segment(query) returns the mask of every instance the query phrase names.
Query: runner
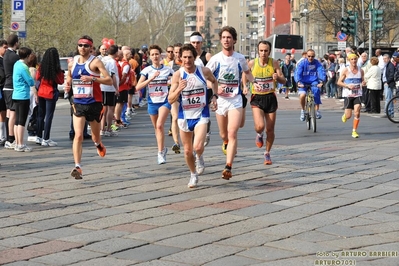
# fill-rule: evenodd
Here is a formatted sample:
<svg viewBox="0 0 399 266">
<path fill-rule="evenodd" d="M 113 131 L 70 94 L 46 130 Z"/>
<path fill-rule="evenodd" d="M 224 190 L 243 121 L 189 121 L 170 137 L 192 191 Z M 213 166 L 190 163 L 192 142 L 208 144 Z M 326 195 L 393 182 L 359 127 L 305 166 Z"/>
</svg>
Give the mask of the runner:
<svg viewBox="0 0 399 266">
<path fill-rule="evenodd" d="M 163 60 L 163 64 L 166 65 L 170 65 L 168 64 L 174 60 L 174 47 L 173 45 L 169 45 L 166 50 L 167 53 L 165 58 Z"/>
<path fill-rule="evenodd" d="M 264 143 L 263 134 L 266 126 L 266 149 L 264 155 L 264 165 L 271 165 L 272 163 L 270 156 L 270 151 L 272 147 L 275 137 L 274 129 L 276 120 L 276 111 L 278 107 L 277 98 L 275 92 L 277 82 L 281 84 L 286 84 L 286 80 L 277 61 L 269 57 L 271 50 L 271 43 L 267 41 L 260 41 L 258 44 L 258 49 L 259 57 L 249 62 L 249 66 L 252 70 L 253 75 L 260 86 L 260 90 L 257 90 L 252 86 L 252 96 L 250 104 L 251 104 L 255 127 L 257 134 L 255 141 L 257 147 L 262 148 Z M 244 88 L 245 93 L 246 88 Z"/>
<path fill-rule="evenodd" d="M 362 69 L 357 65 L 358 55 L 352 53 L 347 56 L 349 61 L 349 66 L 343 69 L 340 75 L 338 82 L 338 86 L 343 87 L 343 97 L 345 97 L 344 104 L 345 112 L 342 117 L 342 122 L 344 123 L 351 118 L 352 114 L 352 110 L 354 110 L 354 115 L 352 135 L 353 138 L 358 138 L 359 136 L 357 130 L 360 120 L 361 99 L 362 93 L 362 86 L 367 85 L 364 81 L 364 73 Z"/>
<path fill-rule="evenodd" d="M 178 116 L 178 125 L 180 129 L 180 136 L 182 140 L 186 162 L 190 170 L 191 174 L 190 180 L 188 184 L 189 189 L 197 186 L 198 180 L 198 176 L 204 172 L 205 166 L 203 155 L 204 149 L 204 142 L 209 119 L 208 94 L 206 79 L 213 84 L 214 95 L 217 95 L 217 82 L 215 78 L 208 68 L 196 66 L 194 62 L 198 54 L 192 44 L 186 44 L 181 47 L 180 52 L 180 56 L 182 59 L 183 67 L 178 71 L 174 73 L 172 80 L 171 89 L 168 98 L 171 104 L 179 100 L 180 102 Z M 216 107 L 216 97 L 212 97 L 212 102 Z M 194 162 L 193 149 L 195 153 L 196 158 Z"/>
<path fill-rule="evenodd" d="M 136 89 L 140 90 L 148 86 L 148 111 L 155 131 L 158 149 L 158 164 L 162 164 L 166 163 L 166 155 L 168 150 L 164 144 L 164 124 L 170 112 L 171 106 L 168 102 L 168 78 L 174 74 L 173 70 L 169 67 L 162 64 L 161 59 L 162 49 L 157 45 L 152 45 L 150 48 L 150 57 L 152 64 L 141 71 L 139 80 Z"/>
<path fill-rule="evenodd" d="M 101 143 L 100 128 L 100 123 L 103 110 L 101 89 L 99 84 L 113 85 L 113 80 L 109 75 L 101 61 L 91 54 L 91 49 L 93 45 L 93 41 L 91 37 L 84 35 L 78 41 L 78 49 L 79 55 L 75 56 L 73 60 L 68 66 L 68 71 L 66 85 L 64 89 L 67 94 L 70 90 L 72 85 L 74 99 L 73 102 L 73 123 L 75 135 L 73 143 L 73 153 L 75 165 L 71 172 L 71 176 L 77 179 L 82 179 L 83 175 L 81 165 L 83 135 L 83 130 L 86 120 L 90 123 L 92 139 L 97 149 L 97 152 L 100 157 L 104 157 L 106 153 L 106 147 Z"/>
<path fill-rule="evenodd" d="M 197 32 L 193 32 L 191 35 L 190 39 L 190 43 L 193 45 L 196 50 L 197 54 L 197 56 L 195 60 L 195 64 L 198 66 L 206 66 L 212 55 L 208 52 L 202 50 L 203 39 L 201 33 Z M 207 127 L 207 132 L 204 144 L 206 147 L 209 143 L 210 141 L 210 137 L 211 131 L 210 133 L 211 120 L 209 120 Z M 212 93 L 212 89 L 208 88 L 208 97 L 211 97 Z"/>
<path fill-rule="evenodd" d="M 226 165 L 222 173 L 222 178 L 228 180 L 232 177 L 232 166 L 234 158 L 236 154 L 237 146 L 237 133 L 242 121 L 243 105 L 243 101 L 241 85 L 241 76 L 243 71 L 250 82 L 256 82 L 249 68 L 246 60 L 244 56 L 234 51 L 234 45 L 237 40 L 237 32 L 233 27 L 225 26 L 219 31 L 219 36 L 222 47 L 222 51 L 212 57 L 206 66 L 211 70 L 217 79 L 219 84 L 218 91 L 218 95 L 212 96 L 218 98 L 217 103 L 216 117 L 219 129 L 219 133 L 223 141 L 222 150 L 226 150 Z M 255 89 L 262 89 L 259 85 L 255 83 Z"/>
</svg>

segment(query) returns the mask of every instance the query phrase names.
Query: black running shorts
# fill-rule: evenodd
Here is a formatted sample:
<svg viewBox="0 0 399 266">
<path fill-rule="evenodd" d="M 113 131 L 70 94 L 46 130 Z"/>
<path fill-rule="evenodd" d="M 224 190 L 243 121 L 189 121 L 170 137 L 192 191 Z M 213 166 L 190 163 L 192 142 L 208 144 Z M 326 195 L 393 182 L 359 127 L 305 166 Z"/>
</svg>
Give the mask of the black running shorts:
<svg viewBox="0 0 399 266">
<path fill-rule="evenodd" d="M 88 122 L 91 122 L 95 120 L 100 123 L 103 113 L 103 104 L 99 102 L 94 102 L 96 103 L 88 104 L 80 104 L 74 103 L 72 106 L 73 110 L 73 114 L 78 117 L 85 117 Z"/>
<path fill-rule="evenodd" d="M 264 111 L 264 113 L 274 113 L 278 109 L 278 105 L 277 98 L 275 94 L 276 93 L 270 93 L 268 94 L 262 95 L 254 94 L 252 95 L 250 103 L 252 108 L 258 108 Z"/>
</svg>

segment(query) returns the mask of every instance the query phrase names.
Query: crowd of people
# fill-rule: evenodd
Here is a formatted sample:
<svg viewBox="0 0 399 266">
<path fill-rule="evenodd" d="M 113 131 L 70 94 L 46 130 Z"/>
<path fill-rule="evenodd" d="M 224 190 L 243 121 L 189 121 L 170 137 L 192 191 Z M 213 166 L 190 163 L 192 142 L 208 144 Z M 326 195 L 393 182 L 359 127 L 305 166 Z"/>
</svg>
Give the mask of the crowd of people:
<svg viewBox="0 0 399 266">
<path fill-rule="evenodd" d="M 75 164 L 70 175 L 76 179 L 83 179 L 82 162 L 82 143 L 84 139 L 91 138 L 100 157 L 106 156 L 106 148 L 102 142 L 102 137 L 113 137 L 129 125 L 129 121 L 136 113 L 135 108 L 147 106 L 147 111 L 153 126 L 157 145 L 157 163 L 161 165 L 167 162 L 168 149 L 165 145 L 165 123 L 170 116 L 171 122 L 169 133 L 175 140 L 171 150 L 179 155 L 183 146 L 185 160 L 190 173 L 188 188 L 197 187 L 199 177 L 205 170 L 204 150 L 210 141 L 210 121 L 211 111 L 215 113 L 222 145 L 222 151 L 226 156 L 226 162 L 221 174 L 223 179 L 228 180 L 233 177 L 233 166 L 238 144 L 237 131 L 245 125 L 245 110 L 250 92 L 249 102 L 254 120 L 255 144 L 259 149 L 265 146 L 264 165 L 272 165 L 271 152 L 275 137 L 274 130 L 278 105 L 277 94 L 284 92 L 287 101 L 291 92 L 297 92 L 300 100 L 300 120 L 305 121 L 305 95 L 309 86 L 315 97 L 317 120 L 322 118 L 320 107 L 322 95 L 326 98 L 344 98 L 342 123 L 353 117 L 352 137 L 359 138 L 357 131 L 361 112 L 377 113 L 381 111 L 380 102 L 382 89 L 386 104 L 393 97 L 395 82 L 399 80 L 399 51 L 393 54 L 393 61 L 388 54 L 382 55 L 380 50 L 376 50 L 376 56 L 369 59 L 367 53 L 348 47 L 344 54 L 337 52 L 325 55 L 323 59 L 317 59 L 314 50 L 308 49 L 297 62 L 292 54 L 286 54 L 283 62 L 269 57 L 272 45 L 267 41 L 260 41 L 257 48 L 258 56 L 251 61 L 233 49 L 238 37 L 234 27 L 226 26 L 220 30 L 219 35 L 222 50 L 213 56 L 202 49 L 203 38 L 199 32 L 194 32 L 190 38 L 190 43 L 169 45 L 164 56 L 162 48 L 158 45 L 142 46 L 140 51 L 129 47 L 103 44 L 96 49 L 91 36 L 83 35 L 77 42 L 76 55 L 70 60 L 66 74 L 61 68 L 58 51 L 54 47 L 47 49 L 38 68 L 36 55 L 28 47 L 19 47 L 18 35 L 11 34 L 6 40 L 0 40 L 0 142 L 6 148 L 21 152 L 28 152 L 33 150 L 24 143 L 25 128 L 29 116 L 28 140 L 47 147 L 58 146 L 50 137 L 51 127 L 59 94 L 57 86 L 65 82 L 64 92 L 71 102 L 71 128 L 70 137 L 73 141 L 72 150 Z M 390 111 L 394 107 L 384 106 Z"/>
</svg>

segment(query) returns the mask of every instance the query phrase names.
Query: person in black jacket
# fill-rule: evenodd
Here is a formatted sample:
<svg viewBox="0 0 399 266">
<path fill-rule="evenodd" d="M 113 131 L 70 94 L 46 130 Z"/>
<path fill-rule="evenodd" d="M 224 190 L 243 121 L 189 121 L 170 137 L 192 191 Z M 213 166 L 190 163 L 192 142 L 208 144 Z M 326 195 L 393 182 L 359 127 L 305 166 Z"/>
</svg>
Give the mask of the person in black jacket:
<svg viewBox="0 0 399 266">
<path fill-rule="evenodd" d="M 395 68 L 391 61 L 390 62 L 390 57 L 387 53 L 383 56 L 384 64 L 385 62 L 385 67 L 383 71 L 382 78 L 384 91 L 385 103 L 384 111 L 388 110 L 388 115 L 393 117 L 394 113 L 394 109 L 393 104 L 388 105 L 389 100 L 390 101 L 393 96 L 393 91 L 395 88 L 395 79 L 394 81 Z M 387 114 L 385 114 L 381 117 L 387 117 Z"/>
<path fill-rule="evenodd" d="M 1 40 L 0 41 L 0 97 L 0 146 L 3 146 L 7 139 L 6 126 L 6 107 L 5 100 L 3 96 L 3 89 L 5 81 L 5 75 L 3 61 L 3 56 L 6 51 L 8 47 L 7 42 L 7 41 L 3 39 Z"/>
</svg>

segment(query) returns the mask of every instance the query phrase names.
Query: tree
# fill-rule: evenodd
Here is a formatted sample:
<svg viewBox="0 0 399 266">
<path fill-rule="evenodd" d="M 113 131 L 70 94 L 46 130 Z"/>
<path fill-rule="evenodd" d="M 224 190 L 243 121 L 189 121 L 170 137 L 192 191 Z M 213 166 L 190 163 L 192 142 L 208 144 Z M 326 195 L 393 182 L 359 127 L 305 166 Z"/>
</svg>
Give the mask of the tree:
<svg viewBox="0 0 399 266">
<path fill-rule="evenodd" d="M 209 7 L 206 13 L 204 26 L 200 27 L 200 30 L 204 37 L 204 39 L 203 43 L 204 43 L 203 47 L 204 51 L 206 48 L 210 52 L 212 44 L 212 40 L 214 37 L 213 33 L 211 36 L 211 21 L 213 14 L 211 7 L 210 9 Z"/>
</svg>

